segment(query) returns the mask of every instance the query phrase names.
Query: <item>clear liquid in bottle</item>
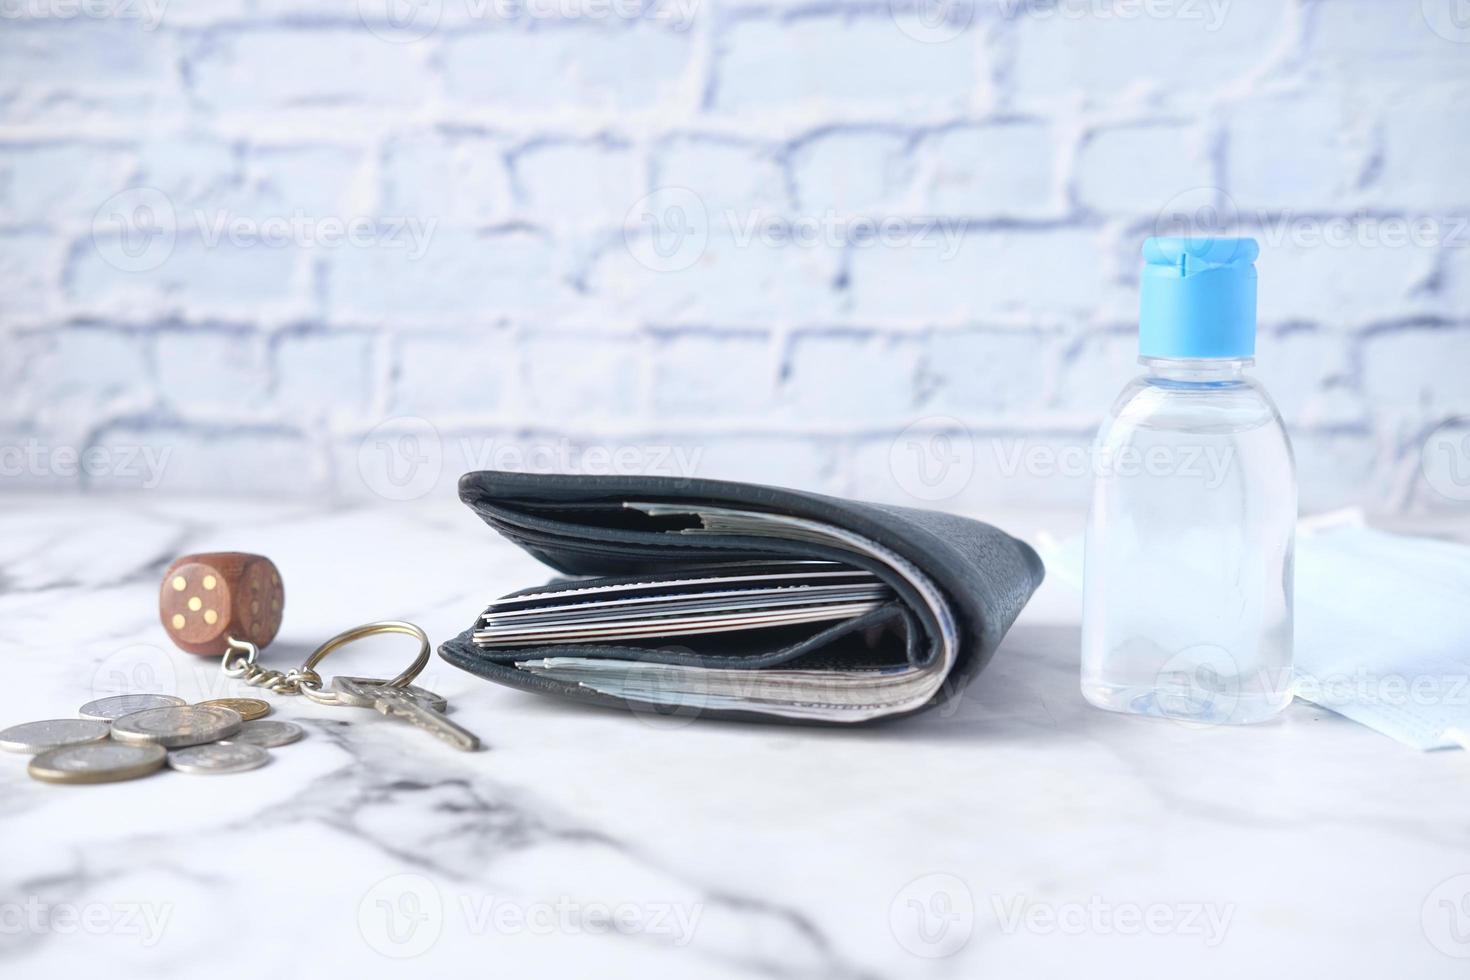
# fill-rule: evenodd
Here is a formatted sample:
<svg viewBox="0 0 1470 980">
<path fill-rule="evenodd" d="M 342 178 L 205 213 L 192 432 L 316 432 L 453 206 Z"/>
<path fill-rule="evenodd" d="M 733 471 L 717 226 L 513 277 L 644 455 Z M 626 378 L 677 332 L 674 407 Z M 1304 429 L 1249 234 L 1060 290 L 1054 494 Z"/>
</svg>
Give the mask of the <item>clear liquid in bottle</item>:
<svg viewBox="0 0 1470 980">
<path fill-rule="evenodd" d="M 1123 389 L 1094 444 L 1095 481 L 1086 539 L 1082 640 L 1082 693 L 1090 703 L 1106 709 L 1208 724 L 1247 723 L 1268 719 L 1291 702 L 1293 550 L 1298 496 L 1292 452 L 1279 412 L 1260 384 L 1246 374 L 1254 351 L 1256 243 L 1239 239 L 1151 239 L 1147 246 L 1140 342 L 1145 373 Z"/>
</svg>

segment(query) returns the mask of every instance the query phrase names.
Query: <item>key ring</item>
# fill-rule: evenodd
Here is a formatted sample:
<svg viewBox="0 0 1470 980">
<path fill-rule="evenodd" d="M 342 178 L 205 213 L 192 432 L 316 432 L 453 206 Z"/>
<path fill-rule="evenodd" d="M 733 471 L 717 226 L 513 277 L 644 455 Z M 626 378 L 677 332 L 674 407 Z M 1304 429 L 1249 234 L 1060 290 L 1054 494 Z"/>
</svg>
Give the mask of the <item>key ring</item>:
<svg viewBox="0 0 1470 980">
<path fill-rule="evenodd" d="M 417 656 L 405 670 L 387 682 L 385 686 L 401 688 L 408 686 L 424 669 L 430 657 L 431 644 L 425 632 L 417 625 L 404 621 L 380 621 L 359 626 L 340 633 L 318 646 L 292 674 L 296 675 L 300 692 L 318 704 L 339 704 L 337 693 L 322 691 L 323 681 L 314 668 L 331 653 L 343 646 L 374 635 L 401 634 L 412 636 L 419 640 L 420 648 Z"/>
<path fill-rule="evenodd" d="M 401 634 L 412 636 L 419 640 L 419 652 L 409 667 L 388 682 L 386 686 L 405 688 L 422 672 L 430 657 L 431 645 L 425 632 L 417 625 L 403 621 L 380 621 L 359 626 L 340 633 L 321 644 L 309 655 L 300 667 L 284 672 L 264 667 L 257 663 L 259 647 L 253 643 L 230 636 L 226 641 L 228 647 L 221 662 L 222 672 L 254 686 L 260 686 L 279 694 L 300 694 L 317 703 L 331 705 L 340 703 L 336 692 L 322 690 L 325 683 L 314 668 L 330 654 L 343 646 L 374 635 Z"/>
<path fill-rule="evenodd" d="M 159 612 L 161 623 L 176 646 L 189 653 L 221 657 L 220 668 L 225 675 L 281 695 L 302 695 L 317 704 L 369 708 L 383 715 L 407 720 L 461 751 L 474 751 L 481 746 L 480 738 L 447 717 L 446 699 L 411 683 L 426 667 L 432 650 L 429 638 L 419 626 L 398 620 L 371 622 L 339 633 L 315 648 L 298 667 L 283 671 L 259 663 L 259 652 L 275 638 L 281 624 L 285 594 L 276 565 L 263 556 L 240 552 L 219 552 L 184 556 L 169 565 L 160 588 Z M 329 689 L 316 668 L 332 652 L 369 636 L 398 633 L 416 638 L 420 648 L 408 667 L 391 680 L 334 675 Z M 270 706 L 255 699 L 233 699 L 240 707 L 265 713 Z"/>
</svg>

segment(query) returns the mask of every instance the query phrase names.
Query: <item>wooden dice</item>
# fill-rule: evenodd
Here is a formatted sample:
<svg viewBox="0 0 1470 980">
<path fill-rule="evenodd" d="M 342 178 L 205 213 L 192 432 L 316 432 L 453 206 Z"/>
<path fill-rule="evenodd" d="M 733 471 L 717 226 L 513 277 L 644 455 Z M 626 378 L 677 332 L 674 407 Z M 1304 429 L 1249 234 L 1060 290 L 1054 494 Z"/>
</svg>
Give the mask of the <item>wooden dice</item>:
<svg viewBox="0 0 1470 980">
<path fill-rule="evenodd" d="M 177 647 L 194 654 L 219 656 L 225 652 L 230 637 L 264 647 L 275 637 L 282 620 L 284 593 L 277 566 L 263 556 L 234 552 L 187 555 L 170 564 L 160 587 L 159 612 L 164 628 Z"/>
</svg>

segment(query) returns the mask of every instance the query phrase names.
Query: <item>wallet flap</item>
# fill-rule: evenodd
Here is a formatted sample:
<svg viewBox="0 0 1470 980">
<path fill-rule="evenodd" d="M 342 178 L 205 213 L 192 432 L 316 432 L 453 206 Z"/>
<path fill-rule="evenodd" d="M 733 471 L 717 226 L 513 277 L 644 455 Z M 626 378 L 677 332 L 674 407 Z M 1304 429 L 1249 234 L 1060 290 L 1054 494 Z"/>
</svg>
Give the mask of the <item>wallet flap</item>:
<svg viewBox="0 0 1470 980">
<path fill-rule="evenodd" d="M 560 475 L 480 471 L 460 478 L 460 497 L 489 524 L 553 568 L 577 575 L 619 575 L 667 569 L 670 565 L 751 558 L 834 558 L 875 571 L 893 585 L 930 631 L 939 631 L 924 602 L 891 566 L 910 564 L 935 583 L 960 636 L 947 691 L 956 690 L 982 668 L 1045 575 L 1040 559 L 1028 545 L 985 523 L 938 512 L 845 500 L 807 492 L 726 481 L 661 477 Z M 893 553 L 890 562 L 875 561 L 872 556 L 794 539 L 703 533 L 690 514 L 651 513 L 626 507 L 630 502 L 753 511 L 825 525 Z M 473 646 L 468 633 L 445 644 L 440 653 L 456 665 L 534 690 L 547 681 L 495 661 Z M 564 646 L 546 648 L 556 655 L 568 655 Z"/>
</svg>

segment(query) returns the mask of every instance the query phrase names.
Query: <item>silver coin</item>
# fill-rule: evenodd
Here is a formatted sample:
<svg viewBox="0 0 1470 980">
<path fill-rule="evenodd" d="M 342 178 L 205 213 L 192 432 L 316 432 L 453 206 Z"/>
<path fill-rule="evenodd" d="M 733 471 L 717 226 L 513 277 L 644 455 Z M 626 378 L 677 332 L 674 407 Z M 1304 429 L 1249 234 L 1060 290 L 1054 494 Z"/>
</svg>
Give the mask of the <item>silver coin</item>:
<svg viewBox="0 0 1470 980">
<path fill-rule="evenodd" d="M 79 713 L 82 718 L 106 721 L 111 721 L 129 714 L 152 708 L 182 705 L 186 703 L 183 699 L 169 695 L 155 694 L 124 694 L 91 701 L 80 708 Z"/>
<path fill-rule="evenodd" d="M 230 742 L 198 745 L 168 753 L 168 765 L 177 771 L 198 774 L 226 774 L 247 771 L 263 765 L 269 760 L 270 754 L 265 748 L 254 744 Z"/>
<path fill-rule="evenodd" d="M 137 778 L 156 772 L 165 762 L 166 750 L 156 745 L 131 745 L 108 741 L 86 744 L 65 746 L 40 753 L 29 763 L 28 770 L 32 777 L 43 781 L 61 783 L 101 783 Z"/>
<path fill-rule="evenodd" d="M 293 743 L 304 737 L 305 731 L 301 726 L 287 721 L 262 719 L 245 722 L 237 733 L 222 741 L 226 744 L 249 744 L 267 748 L 274 748 Z"/>
<path fill-rule="evenodd" d="M 80 719 L 56 719 L 23 723 L 0 731 L 0 748 L 13 752 L 33 754 L 64 746 L 104 741 L 108 736 L 109 728 L 106 722 Z"/>
<path fill-rule="evenodd" d="M 243 718 L 232 709 L 209 705 L 183 705 L 148 709 L 124 716 L 112 723 L 112 735 L 114 739 L 131 743 L 151 743 L 173 748 L 197 745 L 224 739 L 237 732 L 243 724 Z"/>
</svg>

